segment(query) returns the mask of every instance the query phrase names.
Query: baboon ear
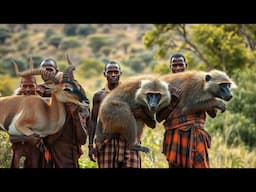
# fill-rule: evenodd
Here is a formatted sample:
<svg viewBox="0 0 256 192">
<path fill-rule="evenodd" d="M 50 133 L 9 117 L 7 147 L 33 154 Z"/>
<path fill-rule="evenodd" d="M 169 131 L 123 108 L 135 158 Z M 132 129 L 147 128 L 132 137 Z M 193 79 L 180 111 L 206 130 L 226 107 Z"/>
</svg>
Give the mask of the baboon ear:
<svg viewBox="0 0 256 192">
<path fill-rule="evenodd" d="M 212 78 L 208 73 L 205 77 L 206 82 L 210 81 Z"/>
<path fill-rule="evenodd" d="M 137 83 L 137 88 L 141 88 L 141 86 L 142 82 L 140 80 L 138 84 Z"/>
<path fill-rule="evenodd" d="M 140 80 L 138 84 L 138 88 L 140 88 L 151 82 L 151 80 L 143 79 L 141 80 Z"/>
</svg>

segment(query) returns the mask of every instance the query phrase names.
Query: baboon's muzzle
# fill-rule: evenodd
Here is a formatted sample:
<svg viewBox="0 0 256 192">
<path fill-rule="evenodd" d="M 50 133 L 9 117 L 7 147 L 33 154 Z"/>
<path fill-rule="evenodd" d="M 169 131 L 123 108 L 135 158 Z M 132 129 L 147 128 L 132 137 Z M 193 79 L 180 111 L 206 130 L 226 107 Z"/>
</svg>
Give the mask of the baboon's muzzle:
<svg viewBox="0 0 256 192">
<path fill-rule="evenodd" d="M 158 108 L 159 103 L 161 98 L 161 94 L 159 93 L 147 93 L 147 99 L 149 110 L 153 112 L 156 112 Z"/>
</svg>

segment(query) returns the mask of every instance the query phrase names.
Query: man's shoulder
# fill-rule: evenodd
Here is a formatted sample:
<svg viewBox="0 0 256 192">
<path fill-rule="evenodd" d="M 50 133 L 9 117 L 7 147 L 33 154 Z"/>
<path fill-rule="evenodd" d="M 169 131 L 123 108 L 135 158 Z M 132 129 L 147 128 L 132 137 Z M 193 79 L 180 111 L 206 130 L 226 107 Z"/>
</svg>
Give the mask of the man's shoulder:
<svg viewBox="0 0 256 192">
<path fill-rule="evenodd" d="M 105 88 L 102 88 L 98 89 L 98 90 L 94 92 L 94 96 L 101 95 L 105 93 L 106 92 Z"/>
<path fill-rule="evenodd" d="M 102 88 L 94 92 L 93 97 L 93 101 L 96 102 L 101 102 L 104 97 L 105 97 L 106 93 L 106 92 L 105 88 Z"/>
</svg>

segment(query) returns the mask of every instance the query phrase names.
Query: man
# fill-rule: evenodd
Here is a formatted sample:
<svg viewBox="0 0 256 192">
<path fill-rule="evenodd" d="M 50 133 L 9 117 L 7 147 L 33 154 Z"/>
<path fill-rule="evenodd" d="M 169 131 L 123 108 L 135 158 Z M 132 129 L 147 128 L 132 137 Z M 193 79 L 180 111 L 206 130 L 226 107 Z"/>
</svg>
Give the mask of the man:
<svg viewBox="0 0 256 192">
<path fill-rule="evenodd" d="M 171 56 L 170 60 L 170 64 L 169 66 L 173 74 L 174 73 L 183 72 L 185 71 L 187 67 L 187 62 L 186 64 L 185 57 L 181 54 L 175 54 Z"/>
<path fill-rule="evenodd" d="M 70 83 L 76 86 L 77 91 L 80 95 L 80 99 L 88 105 L 88 108 L 81 108 L 75 104 L 69 103 L 65 103 L 65 109 L 67 113 L 66 119 L 63 127 L 60 131 L 53 135 L 45 136 L 44 140 L 46 144 L 49 149 L 53 163 L 53 168 L 79 168 L 78 160 L 82 154 L 81 146 L 86 143 L 87 133 L 87 125 L 89 117 L 89 102 L 81 85 L 74 79 L 72 71 L 63 72 L 63 74 L 59 72 L 55 60 L 51 58 L 47 58 L 41 62 L 40 66 L 51 72 L 55 74 L 57 79 L 61 80 L 61 83 Z M 43 97 L 51 97 L 51 91 L 47 85 L 55 83 L 46 76 L 42 75 L 42 79 L 44 80 L 44 84 L 38 85 L 38 93 Z"/>
<path fill-rule="evenodd" d="M 119 79 L 122 73 L 119 64 L 113 61 L 111 61 L 105 65 L 104 75 L 107 81 L 105 87 L 95 92 L 93 96 L 93 104 L 91 113 L 90 117 L 89 130 L 89 157 L 92 161 L 96 162 L 97 158 L 98 168 L 141 168 L 141 162 L 138 150 L 136 151 L 130 150 L 127 145 L 125 140 L 121 138 L 117 135 L 108 135 L 104 134 L 101 122 L 97 122 L 98 120 L 98 116 L 100 105 L 102 101 L 107 94 L 114 89 L 120 84 Z M 96 131 L 96 148 L 93 147 L 95 133 Z"/>
<path fill-rule="evenodd" d="M 45 147 L 43 143 L 43 139 L 38 136 L 34 135 L 29 136 L 15 135 L 10 135 L 10 140 L 12 144 L 13 155 L 12 157 L 11 168 L 32 168 L 47 167 L 47 163 L 44 157 Z M 18 95 L 25 95 L 27 96 L 32 95 L 36 95 L 36 86 L 37 86 L 35 77 L 33 76 L 24 76 L 21 80 L 19 88 L 15 90 L 15 94 Z M 24 157 L 24 162 L 20 162 L 22 157 Z"/>
<path fill-rule="evenodd" d="M 45 74 L 42 74 L 41 77 L 44 82 L 42 84 L 38 84 L 36 92 L 41 96 L 44 97 L 51 97 L 51 90 L 48 86 L 49 84 L 53 84 L 55 83 L 50 77 Z M 59 72 L 56 61 L 52 58 L 46 58 L 41 62 L 40 67 L 51 73 L 55 74 L 56 77 L 59 81 L 62 77 L 62 72 Z"/>
<path fill-rule="evenodd" d="M 208 153 L 208 148 L 210 147 L 211 139 L 210 135 L 206 132 L 205 128 L 206 112 L 204 111 L 200 111 L 193 114 L 181 114 L 179 108 L 175 107 L 173 111 L 168 116 L 163 124 L 165 129 L 164 137 L 163 142 L 163 152 L 166 157 L 170 168 L 210 168 Z M 170 68 L 173 73 L 178 73 L 183 72 L 187 69 L 187 64 L 185 58 L 182 54 L 173 54 L 170 59 Z M 216 110 L 206 111 L 212 117 L 216 117 Z"/>
</svg>

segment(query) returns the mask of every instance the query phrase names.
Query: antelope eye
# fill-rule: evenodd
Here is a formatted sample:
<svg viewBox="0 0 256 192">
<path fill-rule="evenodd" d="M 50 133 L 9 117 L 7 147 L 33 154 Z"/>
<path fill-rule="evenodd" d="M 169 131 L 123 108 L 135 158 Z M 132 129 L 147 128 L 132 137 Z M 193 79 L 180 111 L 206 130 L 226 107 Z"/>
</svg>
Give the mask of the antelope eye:
<svg viewBox="0 0 256 192">
<path fill-rule="evenodd" d="M 72 89 L 68 87 L 64 87 L 64 89 L 63 90 L 67 92 L 72 92 Z"/>
</svg>

